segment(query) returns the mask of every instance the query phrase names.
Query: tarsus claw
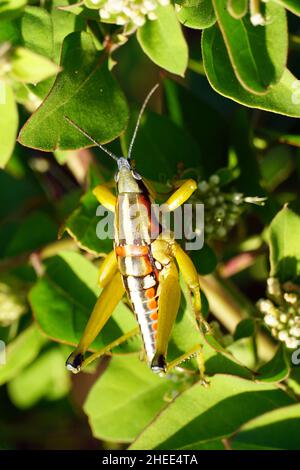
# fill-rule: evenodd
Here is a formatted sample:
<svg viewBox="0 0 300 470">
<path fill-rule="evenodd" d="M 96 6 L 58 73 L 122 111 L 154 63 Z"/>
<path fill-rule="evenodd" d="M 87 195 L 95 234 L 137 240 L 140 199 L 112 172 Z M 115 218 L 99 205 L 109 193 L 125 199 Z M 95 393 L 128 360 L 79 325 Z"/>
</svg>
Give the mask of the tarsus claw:
<svg viewBox="0 0 300 470">
<path fill-rule="evenodd" d="M 160 374 L 161 373 L 165 373 L 167 369 L 166 362 L 164 355 L 160 354 L 155 354 L 155 355 L 151 363 L 151 368 L 154 373 L 156 373 Z"/>
<path fill-rule="evenodd" d="M 66 362 L 66 368 L 70 371 L 75 374 L 79 373 L 81 369 L 81 366 L 84 360 L 84 358 L 83 354 L 73 351 L 68 358 Z"/>
</svg>

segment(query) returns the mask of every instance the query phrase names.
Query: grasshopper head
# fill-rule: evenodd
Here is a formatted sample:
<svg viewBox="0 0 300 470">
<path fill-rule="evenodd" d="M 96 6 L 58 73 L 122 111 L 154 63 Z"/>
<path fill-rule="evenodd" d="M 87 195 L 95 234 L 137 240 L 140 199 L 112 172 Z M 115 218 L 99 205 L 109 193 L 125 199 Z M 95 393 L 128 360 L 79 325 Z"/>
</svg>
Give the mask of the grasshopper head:
<svg viewBox="0 0 300 470">
<path fill-rule="evenodd" d="M 126 193 L 138 193 L 142 192 L 140 185 L 142 179 L 140 175 L 132 169 L 131 165 L 129 160 L 123 157 L 119 157 L 117 162 L 118 164 L 118 171 L 115 176 L 115 180 L 117 184 L 118 192 L 119 194 Z"/>
</svg>

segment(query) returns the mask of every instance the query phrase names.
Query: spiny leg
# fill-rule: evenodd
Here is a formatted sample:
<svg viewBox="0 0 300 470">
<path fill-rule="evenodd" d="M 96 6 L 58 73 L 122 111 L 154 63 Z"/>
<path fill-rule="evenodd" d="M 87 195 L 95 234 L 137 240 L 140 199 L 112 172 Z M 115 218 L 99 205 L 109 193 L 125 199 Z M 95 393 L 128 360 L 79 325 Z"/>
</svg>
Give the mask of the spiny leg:
<svg viewBox="0 0 300 470">
<path fill-rule="evenodd" d="M 180 303 L 180 298 L 181 294 L 178 277 L 178 272 L 175 264 L 172 260 L 168 266 L 164 267 L 160 273 L 159 280 L 158 319 L 158 323 L 156 339 L 156 352 L 151 364 L 151 367 L 154 372 L 158 373 L 166 371 L 166 356 L 168 343 L 172 328 L 176 318 Z"/>
<path fill-rule="evenodd" d="M 182 273 L 185 281 L 193 294 L 194 298 L 194 306 L 196 315 L 200 317 L 201 307 L 201 301 L 199 279 L 197 271 L 192 261 L 185 251 L 180 246 L 174 239 L 169 238 L 169 232 L 162 232 L 159 238 L 152 243 L 152 250 L 154 258 L 162 264 L 166 265 L 174 258 L 176 259 L 179 269 Z"/>
<path fill-rule="evenodd" d="M 66 362 L 66 367 L 74 373 L 79 373 L 84 359 L 84 355 L 90 345 L 108 320 L 117 304 L 124 294 L 124 290 L 120 276 L 117 272 L 117 259 L 113 250 L 105 259 L 101 265 L 99 271 L 98 283 L 103 289 L 95 305 L 78 346 L 70 355 Z M 95 187 L 93 192 L 99 202 L 110 211 L 115 212 L 116 198 L 110 190 L 110 184 L 103 184 Z M 112 285 L 116 282 L 114 288 L 119 295 L 114 295 L 110 297 L 111 289 L 110 284 Z"/>
<path fill-rule="evenodd" d="M 105 325 L 109 319 L 117 305 L 122 298 L 125 291 L 120 274 L 117 271 L 114 275 L 111 281 L 102 291 L 96 303 L 86 326 L 82 337 L 77 348 L 73 351 L 67 360 L 66 365 L 68 369 L 75 373 L 78 373 L 84 360 L 84 355 L 93 341 Z"/>
<path fill-rule="evenodd" d="M 174 259 L 175 255 L 177 255 L 177 262 L 179 267 L 183 272 L 185 280 L 189 287 L 195 294 L 194 298 L 196 311 L 200 316 L 201 304 L 200 290 L 197 271 L 189 257 L 173 239 L 167 239 L 167 233 L 162 233 L 159 238 L 152 243 L 152 251 L 154 258 L 164 266 L 168 266 L 170 262 Z M 172 368 L 180 366 L 181 363 L 193 357 L 196 357 L 200 373 L 200 377 L 204 384 L 206 383 L 205 378 L 205 372 L 203 352 L 203 348 L 201 344 L 199 344 L 170 363 L 166 367 L 167 371 L 173 370 Z M 179 290 L 178 275 L 177 276 L 176 283 L 177 283 Z M 173 323 L 175 321 L 176 313 L 174 317 Z"/>
<path fill-rule="evenodd" d="M 210 383 L 210 382 L 205 373 L 206 368 L 205 367 L 205 358 L 203 350 L 203 348 L 201 348 L 201 349 L 197 355 L 196 356 L 197 363 L 199 371 L 200 377 L 200 382 L 204 387 L 208 387 Z"/>
<path fill-rule="evenodd" d="M 140 330 L 139 331 L 139 327 L 136 327 L 115 340 L 111 343 L 105 346 L 101 349 L 92 354 L 85 359 L 84 360 L 81 366 L 81 370 L 82 369 L 86 367 L 95 360 L 101 357 L 102 356 L 110 353 L 112 349 L 129 340 L 135 336 L 139 334 Z"/>
<path fill-rule="evenodd" d="M 167 373 L 171 372 L 173 368 L 179 369 L 182 369 L 182 363 L 192 358 L 195 358 L 198 366 L 200 378 L 200 383 L 206 388 L 209 384 L 209 380 L 205 374 L 205 359 L 202 345 L 198 344 L 188 351 L 181 356 L 170 362 L 167 366 Z M 190 373 L 194 373 L 191 370 Z"/>
<path fill-rule="evenodd" d="M 181 272 L 186 283 L 193 295 L 193 301 L 195 312 L 196 317 L 200 324 L 203 328 L 203 332 L 206 333 L 210 330 L 209 326 L 206 321 L 202 318 L 201 311 L 201 300 L 199 278 L 197 271 L 192 261 L 185 251 L 184 251 L 175 240 L 170 241 L 172 249 L 172 252 L 177 262 L 180 272 Z"/>
</svg>

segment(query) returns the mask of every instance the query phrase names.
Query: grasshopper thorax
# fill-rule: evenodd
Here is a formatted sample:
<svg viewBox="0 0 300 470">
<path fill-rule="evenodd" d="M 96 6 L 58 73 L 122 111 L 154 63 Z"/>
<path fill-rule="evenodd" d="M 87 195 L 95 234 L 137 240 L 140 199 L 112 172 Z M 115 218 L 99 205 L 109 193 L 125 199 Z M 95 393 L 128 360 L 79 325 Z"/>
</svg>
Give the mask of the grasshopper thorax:
<svg viewBox="0 0 300 470">
<path fill-rule="evenodd" d="M 118 171 L 115 176 L 115 179 L 117 183 L 118 194 L 127 193 L 142 193 L 141 182 L 141 176 L 136 172 L 132 168 L 129 160 L 123 157 L 119 157 L 117 162 L 118 166 Z"/>
</svg>

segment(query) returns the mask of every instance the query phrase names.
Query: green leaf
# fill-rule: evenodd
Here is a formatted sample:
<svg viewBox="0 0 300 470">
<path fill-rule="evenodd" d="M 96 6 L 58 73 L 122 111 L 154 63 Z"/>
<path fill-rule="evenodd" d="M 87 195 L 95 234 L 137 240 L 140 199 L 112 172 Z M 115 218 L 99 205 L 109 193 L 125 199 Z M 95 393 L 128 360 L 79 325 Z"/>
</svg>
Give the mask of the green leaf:
<svg viewBox="0 0 300 470">
<path fill-rule="evenodd" d="M 251 92 L 259 94 L 266 93 L 270 85 L 276 84 L 280 79 L 284 71 L 286 63 L 288 46 L 287 33 L 287 25 L 285 9 L 271 2 L 266 4 L 264 16 L 273 20 L 267 21 L 264 27 L 252 25 L 249 15 L 240 19 L 236 19 L 231 16 L 226 8 L 226 0 L 213 0 L 214 7 L 230 60 L 236 76 L 244 88 Z"/>
<path fill-rule="evenodd" d="M 162 378 L 156 375 L 136 356 L 126 357 L 113 357 L 108 368 L 91 389 L 84 406 L 84 411 L 88 415 L 93 434 L 97 438 L 108 441 L 119 442 L 132 442 L 137 436 L 151 421 L 166 404 L 163 396 L 174 387 L 174 383 L 166 377 Z"/>
<path fill-rule="evenodd" d="M 64 353 L 58 348 L 54 348 L 41 354 L 37 359 L 14 378 L 8 385 L 8 390 L 9 396 L 14 405 L 22 409 L 29 409 L 42 399 L 50 400 L 56 400 L 61 398 L 68 393 L 70 386 L 70 376 L 65 367 L 65 360 Z"/>
<path fill-rule="evenodd" d="M 298 0 L 275 0 L 275 2 L 283 6 L 287 9 L 289 10 L 296 15 L 300 16 L 300 5 Z"/>
<path fill-rule="evenodd" d="M 241 18 L 247 13 L 248 9 L 248 0 L 228 0 L 227 5 L 227 7 L 228 11 L 233 18 L 239 19 Z"/>
<path fill-rule="evenodd" d="M 184 0 L 175 4 L 175 9 L 177 17 L 184 26 L 189 27 L 195 29 L 203 29 L 211 26 L 215 23 L 216 19 L 213 6 L 212 4 L 212 0 Z"/>
<path fill-rule="evenodd" d="M 219 177 L 220 180 L 219 185 L 221 186 L 225 186 L 230 183 L 235 179 L 235 175 L 234 170 L 230 168 L 225 167 L 217 170 L 216 173 Z"/>
<path fill-rule="evenodd" d="M 96 214 L 97 208 L 99 207 L 99 203 L 91 190 L 89 191 L 82 196 L 79 205 L 68 218 L 65 223 L 65 229 L 76 241 L 80 247 L 96 255 L 107 253 L 113 249 L 112 240 L 109 238 L 103 240 L 99 239 L 96 232 L 97 228 L 97 224 L 104 218 Z M 111 212 L 111 223 L 113 224 L 114 215 Z"/>
<path fill-rule="evenodd" d="M 232 99 L 251 108 L 256 108 L 265 110 L 294 117 L 300 117 L 300 104 L 297 100 L 292 98 L 295 94 L 295 85 L 297 85 L 297 79 L 286 69 L 278 84 L 274 85 L 266 94 L 262 95 L 251 94 L 244 89 L 237 79 L 231 66 L 222 36 L 218 28 L 214 26 L 203 31 L 202 39 L 202 49 L 204 65 L 207 76 L 212 88 L 222 95 Z"/>
<path fill-rule="evenodd" d="M 41 55 L 35 53 L 27 49 L 21 47 L 17 47 L 13 52 L 11 56 L 11 62 L 12 68 L 10 73 L 13 79 L 25 83 L 30 83 L 35 84 L 49 77 L 58 73 L 59 67 L 54 63 Z"/>
<path fill-rule="evenodd" d="M 6 217 L 10 217 L 17 212 L 19 213 L 20 208 L 20 204 L 29 202 L 27 201 L 33 199 L 31 198 L 41 197 L 42 193 L 40 188 L 35 179 L 29 176 L 26 178 L 20 178 L 12 175 L 6 172 L 0 172 L 1 201 L 0 208 L 0 215 L 1 219 Z"/>
<path fill-rule="evenodd" d="M 9 19 L 10 20 L 20 15 L 21 14 L 23 9 L 27 2 L 26 0 L 3 0 L 0 4 L 0 21 Z"/>
<path fill-rule="evenodd" d="M 227 346 L 226 350 L 227 349 L 234 357 L 237 360 L 250 370 L 252 370 L 255 368 L 257 360 L 256 357 L 256 353 L 253 339 L 250 335 L 249 337 L 245 337 L 235 341 Z M 251 378 L 255 377 L 253 372 L 251 377 Z"/>
<path fill-rule="evenodd" d="M 300 404 L 295 404 L 270 411 L 250 421 L 241 427 L 231 442 L 232 448 L 236 450 L 240 449 L 247 450 L 295 450 L 299 449 L 300 445 L 299 427 L 300 423 Z"/>
<path fill-rule="evenodd" d="M 137 38 L 144 52 L 149 56 L 151 60 L 159 66 L 175 74 L 184 76 L 188 60 L 188 48 L 179 23 L 176 17 L 173 5 L 163 7 L 159 5 L 156 11 L 158 18 L 154 21 L 147 21 L 144 26 L 138 29 L 137 34 Z"/>
<path fill-rule="evenodd" d="M 91 145 L 90 141 L 68 123 L 63 116 L 67 116 L 83 128 L 96 140 L 100 142 L 110 141 L 119 135 L 126 125 L 128 114 L 127 106 L 122 92 L 108 70 L 106 56 L 97 52 L 90 34 L 83 32 L 79 33 L 75 32 L 66 37 L 63 45 L 61 65 L 63 70 L 58 76 L 48 97 L 23 127 L 19 136 L 19 140 L 23 145 L 49 151 L 53 151 L 57 149 L 65 150 L 79 148 Z"/>
<path fill-rule="evenodd" d="M 80 16 L 81 18 L 85 18 L 98 21 L 99 23 L 99 4 L 97 5 L 91 1 L 81 2 L 76 3 L 72 4 L 68 4 L 67 0 L 64 1 L 65 5 L 63 6 L 61 5 L 57 7 L 57 8 L 66 12 L 70 12 L 74 15 Z M 102 20 L 100 21 L 110 23 L 113 21 L 108 19 L 106 21 Z M 85 5 L 86 2 L 88 6 Z"/>
<path fill-rule="evenodd" d="M 9 257 L 18 255 L 25 252 L 29 252 L 39 248 L 53 241 L 57 238 L 57 226 L 49 216 L 45 213 L 40 211 L 32 212 L 25 220 L 24 219 L 12 237 L 5 251 L 5 256 Z"/>
<path fill-rule="evenodd" d="M 57 63 L 58 63 L 61 52 L 61 48 L 64 38 L 69 34 L 73 32 L 82 30 L 85 26 L 85 22 L 81 19 L 69 12 L 58 9 L 59 6 L 68 5 L 68 0 L 52 0 L 49 13 L 46 9 L 36 6 L 27 6 L 20 20 L 20 28 L 24 46 L 32 50 L 37 53 L 45 56 Z"/>
<path fill-rule="evenodd" d="M 250 370 L 246 368 L 243 364 L 234 358 L 231 353 L 221 346 L 212 335 L 203 335 L 200 331 L 196 319 L 193 307 L 190 292 L 181 278 L 181 291 L 182 289 L 181 301 L 179 309 L 169 342 L 167 358 L 168 362 L 177 361 L 182 355 L 189 356 L 191 351 L 201 344 L 202 348 L 203 357 L 205 361 L 205 370 L 208 375 L 219 373 L 227 373 L 247 378 L 251 378 L 253 374 Z M 190 369 L 194 369 L 198 370 L 198 366 L 195 360 L 186 362 L 183 362 L 181 366 Z"/>
<path fill-rule="evenodd" d="M 270 272 L 271 276 L 278 277 L 281 282 L 292 280 L 300 276 L 300 246 L 299 242 L 300 232 L 300 216 L 286 205 L 285 205 L 272 221 L 269 230 L 270 262 L 271 270 Z"/>
<path fill-rule="evenodd" d="M 100 7 L 99 3 L 101 2 L 95 2 L 92 0 L 84 0 L 84 2 L 83 2 L 86 7 L 90 9 L 94 9 L 99 10 L 99 5 Z"/>
<path fill-rule="evenodd" d="M 154 181 L 161 182 L 165 182 L 167 178 L 172 178 L 176 172 L 178 163 L 183 162 L 186 168 L 193 167 L 199 167 L 201 164 L 201 152 L 197 143 L 189 134 L 186 130 L 182 129 L 165 116 L 149 112 L 143 118 L 135 143 L 133 150 L 133 158 L 135 159 L 137 169 L 141 175 Z M 135 115 L 132 115 L 123 140 L 123 150 L 125 155 L 132 136 L 133 128 L 136 122 Z"/>
<path fill-rule="evenodd" d="M 204 339 L 205 339 L 203 346 L 203 352 L 205 360 L 205 372 L 209 375 L 221 374 L 226 374 L 235 375 L 247 379 L 253 379 L 253 372 L 248 368 L 227 349 L 223 348 L 219 343 L 212 334 L 207 334 Z M 237 344 L 236 342 L 232 346 Z"/>
<path fill-rule="evenodd" d="M 51 16 L 45 9 L 34 6 L 27 6 L 20 20 L 20 29 L 22 37 L 23 45 L 27 48 L 50 59 L 54 59 L 53 46 L 53 26 Z"/>
<path fill-rule="evenodd" d="M 299 367 L 295 367 L 293 368 L 292 368 L 289 376 L 287 382 L 288 387 L 298 396 L 299 399 L 300 393 L 300 369 Z"/>
<path fill-rule="evenodd" d="M 67 35 L 75 31 L 79 32 L 86 29 L 86 22 L 83 18 L 79 18 L 71 12 L 60 10 L 61 7 L 69 5 L 69 0 L 52 0 L 50 10 L 53 28 L 53 46 L 54 60 L 58 62 L 62 52 L 61 49 L 63 42 Z"/>
<path fill-rule="evenodd" d="M 46 263 L 46 273 L 30 291 L 29 300 L 36 319 L 42 330 L 49 337 L 57 341 L 73 345 L 77 345 L 85 327 L 90 314 L 100 292 L 97 286 L 97 268 L 80 254 L 63 250 L 59 255 L 49 259 Z M 121 301 L 107 324 L 91 346 L 91 350 L 96 350 L 106 346 L 127 332 L 135 328 L 136 324 L 133 314 Z M 136 339 L 115 349 L 125 352 L 136 351 L 140 340 Z"/>
<path fill-rule="evenodd" d="M 290 370 L 289 365 L 286 358 L 284 347 L 280 345 L 277 350 L 273 358 L 267 363 L 258 369 L 257 374 L 257 379 L 264 382 L 280 382 L 288 377 Z"/>
<path fill-rule="evenodd" d="M 253 319 L 249 318 L 247 318 L 239 322 L 234 333 L 234 340 L 237 341 L 243 338 L 247 338 L 253 336 L 255 332 L 255 323 Z"/>
<path fill-rule="evenodd" d="M 16 24 L 15 22 L 9 21 L 5 21 L 1 20 L 0 23 L 0 43 L 8 42 L 12 45 L 16 45 L 19 41 L 19 35 L 20 37 L 19 29 Z"/>
<path fill-rule="evenodd" d="M 260 170 L 261 175 L 263 179 L 263 185 L 271 192 L 290 176 L 294 169 L 294 163 L 290 149 L 286 146 L 281 145 L 277 145 L 269 149 L 264 156 L 259 162 Z"/>
<path fill-rule="evenodd" d="M 200 344 L 202 345 L 202 352 L 205 363 L 205 373 L 212 375 L 219 373 L 223 373 L 235 375 L 249 379 L 253 377 L 253 373 L 241 362 L 237 359 L 226 349 L 220 344 L 212 334 L 208 334 L 204 335 L 199 331 L 199 327 L 196 320 L 190 293 L 184 282 L 181 282 L 182 295 L 181 300 L 181 304 L 179 310 L 169 343 L 168 354 L 168 361 L 176 359 L 183 354 L 186 354 Z M 190 368 L 198 368 L 197 364 L 193 362 L 183 363 Z"/>
<path fill-rule="evenodd" d="M 17 106 L 15 102 L 13 91 L 10 84 L 1 80 L 0 83 L 0 127 L 1 131 L 0 148 L 0 168 L 4 168 L 6 164 L 11 156 L 15 145 L 18 126 L 18 113 Z"/>
<path fill-rule="evenodd" d="M 231 125 L 231 144 L 237 159 L 235 166 L 239 168 L 239 175 L 236 182 L 239 190 L 245 194 L 256 196 L 259 195 L 263 195 L 260 183 L 260 176 L 258 164 L 252 142 L 252 137 L 250 117 L 246 109 L 239 107 L 234 114 Z M 251 174 L 251 178 L 249 178 L 249 174 Z"/>
<path fill-rule="evenodd" d="M 201 93 L 201 86 L 195 85 L 195 93 L 183 86 L 169 79 L 165 79 L 164 82 L 166 107 L 173 122 L 180 126 L 180 132 L 174 129 L 172 139 L 166 134 L 164 140 L 169 140 L 170 142 L 164 153 L 167 151 L 173 139 L 179 140 L 178 134 L 184 134 L 188 131 L 198 145 L 198 154 L 194 154 L 188 155 L 193 149 L 183 152 L 181 158 L 184 163 L 186 168 L 198 167 L 201 162 L 201 177 L 205 178 L 209 176 L 224 165 L 224 155 L 227 151 L 228 137 L 226 134 L 226 123 L 224 118 L 207 101 L 205 96 L 197 95 L 198 89 Z M 202 95 L 207 95 L 205 80 L 203 76 L 203 85 L 205 82 L 205 88 Z M 169 160 L 172 161 L 173 159 L 170 154 Z M 189 162 L 191 157 L 193 157 L 193 161 Z M 218 135 L 218 139 L 215 139 L 215 135 Z M 205 158 L 206 154 L 211 157 Z"/>
<path fill-rule="evenodd" d="M 205 244 L 201 250 L 195 250 L 190 253 L 190 256 L 196 268 L 198 273 L 202 275 L 206 275 L 209 274 L 215 270 L 218 262 L 217 257 L 213 249 L 209 245 Z"/>
<path fill-rule="evenodd" d="M 200 444 L 229 436 L 239 428 L 242 424 L 259 415 L 282 406 L 286 406 L 293 403 L 292 399 L 281 390 L 270 384 L 259 384 L 243 379 L 226 375 L 219 375 L 212 377 L 208 388 L 203 387 L 199 382 L 180 395 L 164 410 L 157 417 L 142 433 L 132 445 L 130 449 L 184 449 L 188 446 L 194 448 Z"/>
<path fill-rule="evenodd" d="M 29 364 L 35 359 L 38 354 L 40 349 L 46 340 L 41 334 L 36 326 L 37 325 L 32 325 L 18 335 L 18 337 L 7 346 L 6 355 L 6 364 L 0 367 L 0 384 L 6 383 L 15 377 Z"/>
<path fill-rule="evenodd" d="M 81 19 L 77 18 L 71 13 L 63 11 L 57 9 L 56 1 L 51 2 L 51 9 L 50 13 L 46 10 L 40 7 L 30 6 L 26 7 L 24 13 L 21 18 L 20 27 L 24 47 L 28 48 L 35 52 L 44 56 L 58 64 L 60 59 L 62 42 L 67 35 L 76 30 L 84 29 L 84 23 Z M 44 99 L 53 85 L 55 79 L 52 77 L 40 83 L 36 86 L 30 86 L 30 91 L 40 98 Z M 65 4 L 65 0 L 59 0 L 59 5 Z"/>
</svg>

